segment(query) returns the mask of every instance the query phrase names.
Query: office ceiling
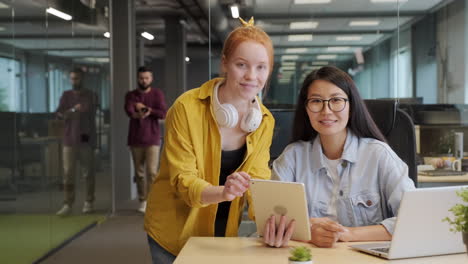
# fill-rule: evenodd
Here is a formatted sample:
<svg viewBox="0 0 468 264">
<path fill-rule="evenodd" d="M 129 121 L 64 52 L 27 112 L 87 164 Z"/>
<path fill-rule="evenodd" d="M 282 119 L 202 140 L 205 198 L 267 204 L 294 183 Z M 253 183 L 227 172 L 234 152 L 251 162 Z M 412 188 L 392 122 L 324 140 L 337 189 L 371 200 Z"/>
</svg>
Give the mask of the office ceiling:
<svg viewBox="0 0 468 264">
<path fill-rule="evenodd" d="M 297 4 L 307 0 L 135 0 L 137 34 L 146 31 L 154 35 L 156 39 L 144 41 L 146 55 L 153 58 L 164 56 L 164 17 L 175 16 L 186 26 L 188 51 L 189 56 L 207 56 L 207 52 L 196 52 L 205 49 L 210 39 L 213 46 L 219 48 L 227 33 L 239 24 L 238 20 L 231 17 L 230 6 L 237 5 L 242 18 L 255 17 L 257 24 L 270 34 L 275 45 L 276 60 L 281 61 L 298 60 L 316 60 L 319 55 L 334 55 L 332 61 L 346 60 L 353 56 L 356 49 L 366 50 L 392 35 L 398 30 L 416 21 L 423 16 L 449 3 L 454 0 L 400 0 L 399 7 L 397 3 L 374 3 L 375 0 L 321 0 L 323 4 Z M 15 45 L 19 48 L 31 50 L 42 50 L 54 55 L 77 57 L 107 57 L 109 40 L 102 35 L 108 30 L 106 11 L 108 0 L 0 0 L 0 43 Z M 74 3 L 81 2 L 88 5 L 95 3 L 96 16 L 92 22 L 81 20 L 68 22 L 46 14 L 45 9 L 52 4 Z M 362 23 L 354 27 L 352 23 Z"/>
</svg>

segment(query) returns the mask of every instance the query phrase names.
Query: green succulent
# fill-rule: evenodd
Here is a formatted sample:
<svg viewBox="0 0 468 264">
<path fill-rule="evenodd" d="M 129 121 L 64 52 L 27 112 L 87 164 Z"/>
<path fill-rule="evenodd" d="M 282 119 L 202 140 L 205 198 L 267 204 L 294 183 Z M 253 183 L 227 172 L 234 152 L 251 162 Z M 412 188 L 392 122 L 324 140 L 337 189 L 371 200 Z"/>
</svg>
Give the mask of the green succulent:
<svg viewBox="0 0 468 264">
<path fill-rule="evenodd" d="M 452 208 L 448 210 L 453 213 L 454 217 L 453 219 L 446 217 L 442 220 L 448 222 L 451 226 L 450 231 L 455 232 L 468 232 L 468 188 L 464 188 L 460 191 L 457 191 L 457 195 L 461 197 L 464 203 L 465 204 L 457 204 L 452 207 Z"/>
<path fill-rule="evenodd" d="M 299 246 L 291 249 L 290 251 L 291 257 L 290 255 L 289 260 L 294 261 L 310 261 L 312 258 L 311 248 L 304 246 Z"/>
</svg>

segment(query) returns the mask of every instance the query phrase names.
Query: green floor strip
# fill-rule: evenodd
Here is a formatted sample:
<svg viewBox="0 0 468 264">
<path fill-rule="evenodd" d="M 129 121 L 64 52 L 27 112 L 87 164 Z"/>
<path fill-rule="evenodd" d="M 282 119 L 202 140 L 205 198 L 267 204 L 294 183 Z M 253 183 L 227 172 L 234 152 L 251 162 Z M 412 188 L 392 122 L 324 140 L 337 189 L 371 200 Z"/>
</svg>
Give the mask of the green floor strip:
<svg viewBox="0 0 468 264">
<path fill-rule="evenodd" d="M 82 230 L 95 223 L 103 222 L 106 218 L 102 215 L 78 215 L 74 216 L 60 217 L 53 215 L 0 215 L 0 263 L 25 264 L 31 264 L 45 255 L 50 251 L 56 248 Z"/>
</svg>

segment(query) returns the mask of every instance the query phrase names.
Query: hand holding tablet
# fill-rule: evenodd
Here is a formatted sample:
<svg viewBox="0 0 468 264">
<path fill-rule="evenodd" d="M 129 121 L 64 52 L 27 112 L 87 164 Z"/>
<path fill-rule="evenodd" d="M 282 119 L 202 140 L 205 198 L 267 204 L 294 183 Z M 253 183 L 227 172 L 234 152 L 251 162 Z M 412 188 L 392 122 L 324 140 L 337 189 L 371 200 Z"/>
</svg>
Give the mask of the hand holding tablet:
<svg viewBox="0 0 468 264">
<path fill-rule="evenodd" d="M 252 179 L 250 182 L 250 188 L 252 195 L 253 205 L 258 234 L 264 237 L 265 242 L 271 246 L 281 246 L 286 244 L 289 239 L 310 241 L 311 237 L 310 228 L 307 205 L 304 186 L 302 183 L 273 181 L 265 180 L 256 180 Z M 277 237 L 274 233 L 278 234 L 292 229 L 291 235 L 287 232 L 282 236 Z"/>
</svg>

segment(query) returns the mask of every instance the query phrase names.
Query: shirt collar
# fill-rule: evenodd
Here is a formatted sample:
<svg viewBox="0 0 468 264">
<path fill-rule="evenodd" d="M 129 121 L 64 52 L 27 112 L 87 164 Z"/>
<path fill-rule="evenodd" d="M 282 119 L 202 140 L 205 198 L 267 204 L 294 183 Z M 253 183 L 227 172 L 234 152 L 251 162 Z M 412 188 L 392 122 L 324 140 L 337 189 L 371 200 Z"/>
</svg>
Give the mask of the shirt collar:
<svg viewBox="0 0 468 264">
<path fill-rule="evenodd" d="M 357 150 L 359 142 L 359 138 L 353 133 L 348 128 L 345 144 L 341 158 L 341 160 L 344 160 L 350 163 L 355 163 L 357 159 Z M 312 149 L 313 157 L 319 156 L 319 159 L 312 159 L 312 167 L 317 171 L 321 169 L 326 167 L 325 158 L 322 149 L 320 138 L 318 135 L 314 140 L 312 145 Z"/>
<path fill-rule="evenodd" d="M 215 78 L 213 79 L 208 81 L 201 85 L 198 97 L 199 99 L 203 100 L 211 96 L 213 92 L 215 85 L 221 82 L 224 82 L 224 78 Z"/>
</svg>

